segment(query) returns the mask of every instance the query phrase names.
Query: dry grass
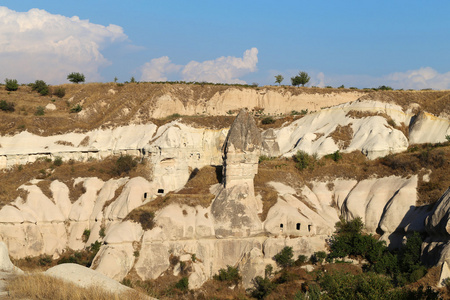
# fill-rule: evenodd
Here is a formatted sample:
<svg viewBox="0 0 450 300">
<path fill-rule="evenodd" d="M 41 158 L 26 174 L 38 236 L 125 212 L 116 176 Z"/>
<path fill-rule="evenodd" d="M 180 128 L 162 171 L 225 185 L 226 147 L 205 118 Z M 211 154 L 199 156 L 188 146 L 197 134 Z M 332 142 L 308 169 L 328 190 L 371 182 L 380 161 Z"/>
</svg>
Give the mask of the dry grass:
<svg viewBox="0 0 450 300">
<path fill-rule="evenodd" d="M 255 192 L 263 197 L 263 213 L 261 217 L 264 221 L 268 211 L 276 202 L 276 192 L 265 183 L 272 181 L 276 181 L 284 183 L 298 189 L 309 182 L 332 180 L 338 178 L 362 180 L 374 177 L 380 178 L 394 175 L 406 178 L 415 174 L 419 174 L 417 205 L 434 204 L 450 185 L 450 146 L 450 142 L 445 144 L 416 146 L 407 152 L 391 155 L 374 160 L 367 159 L 361 152 L 343 153 L 342 159 L 337 162 L 324 157 L 314 163 L 309 167 L 301 171 L 295 168 L 295 162 L 291 159 L 279 158 L 261 162 L 259 166 L 258 173 L 255 177 Z M 422 181 L 423 175 L 427 174 L 431 169 L 430 182 Z"/>
<path fill-rule="evenodd" d="M 349 124 L 345 126 L 338 125 L 334 131 L 329 135 L 338 146 L 340 150 L 343 150 L 347 148 L 350 144 L 352 140 L 353 136 L 352 123 Z"/>
<path fill-rule="evenodd" d="M 272 91 L 285 95 L 316 94 L 321 95 L 329 95 L 339 93 L 357 92 L 363 94 L 362 99 L 372 99 L 396 103 L 406 108 L 412 103 L 418 103 L 425 110 L 435 114 L 442 112 L 450 113 L 449 101 L 450 93 L 445 91 L 382 91 L 339 89 L 296 87 L 282 86 L 253 87 L 189 84 L 133 83 L 121 85 L 113 83 L 90 83 L 86 84 L 67 84 L 51 87 L 55 89 L 59 87 L 66 89 L 66 94 L 62 99 L 54 96 L 41 96 L 26 86 L 20 86 L 18 91 L 9 93 L 5 89 L 0 89 L 0 99 L 15 103 L 15 112 L 0 112 L 2 120 L 0 127 L 0 135 L 14 134 L 24 130 L 43 136 L 65 133 L 75 130 L 84 132 L 98 128 L 115 127 L 132 123 L 144 123 L 153 122 L 158 125 L 170 121 L 170 117 L 159 120 L 152 119 L 151 112 L 159 98 L 164 95 L 170 95 L 176 98 L 184 104 L 191 103 L 202 104 L 208 101 L 215 95 L 220 94 L 229 89 L 236 89 L 241 90 L 252 89 L 262 94 Z M 226 116 L 201 120 L 202 116 L 182 117 L 182 121 L 197 126 L 206 126 L 210 128 L 219 128 L 228 127 L 232 120 L 233 116 Z M 46 111 L 44 116 L 35 116 L 35 112 L 38 105 L 44 107 L 52 102 L 57 109 L 53 111 Z M 83 109 L 80 113 L 70 113 L 71 108 L 77 105 L 81 105 Z M 255 110 L 255 114 L 260 114 L 260 110 Z M 116 93 L 109 93 L 112 89 Z M 280 123 L 290 120 L 281 120 Z"/>
<path fill-rule="evenodd" d="M 127 299 L 146 299 L 145 297 L 136 291 L 131 290 L 131 291 L 119 294 L 106 291 L 100 287 L 88 288 L 82 288 L 72 283 L 41 274 L 34 274 L 30 275 L 26 275 L 18 276 L 10 280 L 7 284 L 7 289 L 12 299 L 41 299 L 64 300 L 94 300 Z"/>
</svg>

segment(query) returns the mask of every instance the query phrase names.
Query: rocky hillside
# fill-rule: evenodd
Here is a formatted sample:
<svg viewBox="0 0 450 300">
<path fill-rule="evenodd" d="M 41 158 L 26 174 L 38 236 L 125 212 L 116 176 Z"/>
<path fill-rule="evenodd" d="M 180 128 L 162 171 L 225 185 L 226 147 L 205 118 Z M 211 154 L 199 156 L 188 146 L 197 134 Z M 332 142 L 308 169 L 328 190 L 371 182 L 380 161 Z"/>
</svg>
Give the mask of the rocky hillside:
<svg viewBox="0 0 450 300">
<path fill-rule="evenodd" d="M 423 256 L 432 264 L 449 262 L 446 231 L 448 192 L 437 202 L 450 185 L 450 129 L 448 91 L 369 91 L 279 87 L 237 87 L 189 85 L 137 84 L 116 85 L 108 84 L 66 85 L 66 95 L 62 99 L 38 96 L 27 87 L 21 87 L 18 93 L 0 94 L 8 102 L 15 102 L 15 112 L 0 112 L 4 119 L 0 146 L 1 189 L 0 236 L 15 259 L 48 255 L 56 259 L 65 255 L 66 249 L 81 250 L 98 241 L 102 244 L 90 267 L 116 280 L 155 280 L 188 277 L 189 288 L 197 289 L 228 265 L 239 267 L 244 287 L 250 287 L 253 277 L 264 274 L 266 264 L 274 265 L 273 256 L 286 246 L 292 247 L 295 255 L 310 255 L 318 251 L 327 251 L 327 243 L 338 220 L 361 218 L 367 233 L 376 234 L 392 248 L 396 248 L 413 232 L 420 232 L 427 236 Z M 126 171 L 118 167 L 120 155 L 134 161 Z M 33 110 L 38 106 L 46 107 L 44 115 L 36 116 Z M 83 108 L 77 113 L 69 110 L 78 104 Z"/>
</svg>

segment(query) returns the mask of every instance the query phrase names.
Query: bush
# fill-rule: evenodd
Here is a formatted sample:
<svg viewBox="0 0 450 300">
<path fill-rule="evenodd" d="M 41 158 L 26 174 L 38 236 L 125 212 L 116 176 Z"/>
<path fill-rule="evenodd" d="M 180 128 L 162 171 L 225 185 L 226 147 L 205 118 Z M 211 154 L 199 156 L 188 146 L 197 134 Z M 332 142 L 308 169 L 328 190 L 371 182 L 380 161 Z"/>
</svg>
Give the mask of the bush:
<svg viewBox="0 0 450 300">
<path fill-rule="evenodd" d="M 275 120 L 271 117 L 266 117 L 260 121 L 262 122 L 260 123 L 267 125 L 267 124 L 271 124 L 275 123 Z"/>
<path fill-rule="evenodd" d="M 296 265 L 300 265 L 306 262 L 307 261 L 307 257 L 304 255 L 299 255 L 296 261 L 295 262 Z"/>
<path fill-rule="evenodd" d="M 39 93 L 43 96 L 48 95 L 49 93 L 49 88 L 45 81 L 41 80 L 36 80 L 34 84 L 31 85 L 33 91 L 37 91 Z"/>
<path fill-rule="evenodd" d="M 57 156 L 58 157 L 55 157 L 53 164 L 56 166 L 61 166 L 63 162 L 61 157 Z"/>
<path fill-rule="evenodd" d="M 326 155 L 325 157 L 331 159 L 336 162 L 342 159 L 342 156 L 339 150 L 335 151 L 334 153 Z"/>
<path fill-rule="evenodd" d="M 64 97 L 66 92 L 64 88 L 60 87 L 58 87 L 53 93 L 53 95 L 58 96 L 56 97 L 62 98 Z"/>
<path fill-rule="evenodd" d="M 226 269 L 220 269 L 218 274 L 214 275 L 212 279 L 219 281 L 223 281 L 227 282 L 231 284 L 237 285 L 241 279 L 238 268 L 237 267 L 233 267 L 228 265 Z"/>
<path fill-rule="evenodd" d="M 15 107 L 14 103 L 10 102 L 6 102 L 5 100 L 0 100 L 0 110 L 8 112 L 14 112 L 15 110 L 14 105 Z"/>
<path fill-rule="evenodd" d="M 273 283 L 267 278 L 263 278 L 260 276 L 256 276 L 258 277 L 253 278 L 252 282 L 254 286 L 254 287 L 251 291 L 251 296 L 258 299 L 263 299 L 267 296 L 275 289 L 276 285 Z"/>
<path fill-rule="evenodd" d="M 312 157 L 305 152 L 303 151 L 298 151 L 294 157 L 294 161 L 296 162 L 296 165 L 295 165 L 297 169 L 302 170 L 306 168 L 310 165 L 312 161 Z"/>
<path fill-rule="evenodd" d="M 153 229 L 154 225 L 154 216 L 155 216 L 153 212 L 143 211 L 139 216 L 139 222 L 144 230 L 149 230 Z"/>
<path fill-rule="evenodd" d="M 78 84 L 78 83 L 83 82 L 85 81 L 85 77 L 84 74 L 76 72 L 75 72 L 68 74 L 67 78 L 70 82 Z"/>
<path fill-rule="evenodd" d="M 10 79 L 6 78 L 5 81 L 5 89 L 8 91 L 16 91 L 18 88 L 18 81 L 15 79 Z"/>
<path fill-rule="evenodd" d="M 315 264 L 320 263 L 320 264 L 323 263 L 323 262 L 327 256 L 327 254 L 323 251 L 318 251 L 313 254 L 310 259 L 311 263 Z"/>
<path fill-rule="evenodd" d="M 179 289 L 179 290 L 184 292 L 188 291 L 189 287 L 189 284 L 188 277 L 184 277 L 178 281 L 175 285 L 175 288 Z"/>
<path fill-rule="evenodd" d="M 45 114 L 45 110 L 44 107 L 40 106 L 39 105 L 36 109 L 35 114 L 37 116 L 41 116 Z"/>
<path fill-rule="evenodd" d="M 79 104 L 76 105 L 70 109 L 70 112 L 73 113 L 77 113 L 81 111 L 82 110 L 82 106 Z"/>
<path fill-rule="evenodd" d="M 285 268 L 293 265 L 294 262 L 292 258 L 293 256 L 293 254 L 292 247 L 288 247 L 286 246 L 277 254 L 272 258 L 276 261 L 277 265 L 283 268 Z"/>
<path fill-rule="evenodd" d="M 137 163 L 138 162 L 129 155 L 123 155 L 125 156 L 120 156 L 115 163 L 115 165 L 113 169 L 113 173 L 119 176 L 124 173 L 128 174 L 132 169 L 136 167 Z"/>
<path fill-rule="evenodd" d="M 91 231 L 89 229 L 85 229 L 82 236 L 82 240 L 85 244 L 87 242 L 90 236 Z"/>
</svg>

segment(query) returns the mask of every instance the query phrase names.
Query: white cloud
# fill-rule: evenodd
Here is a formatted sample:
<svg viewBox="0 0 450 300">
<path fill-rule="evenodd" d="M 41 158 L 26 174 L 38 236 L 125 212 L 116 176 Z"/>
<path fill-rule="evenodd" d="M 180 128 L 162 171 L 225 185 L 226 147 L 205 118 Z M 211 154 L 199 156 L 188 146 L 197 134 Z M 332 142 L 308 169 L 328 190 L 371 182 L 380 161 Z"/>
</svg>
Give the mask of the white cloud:
<svg viewBox="0 0 450 300">
<path fill-rule="evenodd" d="M 223 57 L 216 58 L 218 59 L 201 62 L 192 61 L 184 66 L 172 64 L 167 56 L 153 59 L 141 67 L 142 76 L 140 80 L 147 81 L 162 81 L 167 80 L 166 74 L 179 72 L 183 81 L 203 81 L 219 83 L 244 83 L 246 82 L 238 78 L 249 73 L 256 71 L 256 67 L 258 60 L 257 56 L 258 52 L 257 48 L 252 48 L 245 51 L 242 58 L 232 57 L 233 56 Z"/>
<path fill-rule="evenodd" d="M 441 74 L 437 72 L 437 71 L 430 67 L 425 67 L 417 70 L 412 70 L 404 72 L 398 72 L 390 74 L 384 77 L 388 83 L 397 88 L 412 89 L 422 89 L 426 88 L 441 89 L 450 89 L 450 72 L 445 73 Z"/>
<path fill-rule="evenodd" d="M 98 69 L 111 63 L 99 51 L 110 43 L 127 40 L 127 36 L 123 32 L 122 27 L 115 25 L 104 26 L 92 23 L 87 20 L 81 20 L 76 16 L 70 18 L 62 15 L 55 15 L 39 9 L 32 9 L 27 12 L 17 12 L 4 7 L 0 7 L 0 66 L 0 76 L 17 79 L 21 82 L 31 82 L 37 79 L 42 79 L 52 83 L 67 82 L 66 75 L 72 72 L 80 72 L 84 73 L 88 81 L 101 80 Z"/>
<path fill-rule="evenodd" d="M 141 81 L 167 81 L 167 77 L 165 75 L 176 72 L 180 70 L 182 66 L 176 65 L 171 62 L 168 56 L 164 56 L 162 57 L 153 59 L 149 62 L 145 63 L 141 68 L 142 75 L 141 77 Z"/>
<path fill-rule="evenodd" d="M 336 87 L 343 84 L 347 87 L 353 86 L 363 88 L 377 87 L 383 85 L 390 86 L 396 89 L 414 89 L 418 90 L 428 88 L 436 89 L 437 90 L 450 89 L 450 72 L 444 73 L 440 73 L 430 67 L 424 67 L 419 69 L 402 72 L 396 72 L 386 75 L 378 77 L 367 75 L 327 75 L 324 81 L 328 85 L 334 86 Z"/>
</svg>

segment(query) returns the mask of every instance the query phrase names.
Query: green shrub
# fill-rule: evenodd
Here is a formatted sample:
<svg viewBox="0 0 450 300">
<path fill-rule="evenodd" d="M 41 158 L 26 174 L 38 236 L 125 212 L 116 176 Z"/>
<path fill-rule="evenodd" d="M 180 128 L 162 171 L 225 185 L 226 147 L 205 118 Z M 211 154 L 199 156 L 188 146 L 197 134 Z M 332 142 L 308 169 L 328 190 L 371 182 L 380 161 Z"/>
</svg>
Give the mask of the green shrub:
<svg viewBox="0 0 450 300">
<path fill-rule="evenodd" d="M 66 92 L 65 88 L 59 87 L 53 92 L 53 95 L 58 96 L 56 97 L 63 98 L 65 96 Z"/>
<path fill-rule="evenodd" d="M 89 229 L 85 229 L 82 235 L 82 240 L 85 244 L 87 242 L 90 236 L 91 231 Z"/>
<path fill-rule="evenodd" d="M 52 262 L 53 261 L 51 256 L 47 255 L 44 255 L 40 257 L 38 262 L 40 266 L 46 266 L 51 264 Z"/>
<path fill-rule="evenodd" d="M 302 170 L 308 167 L 311 163 L 313 159 L 312 158 L 312 157 L 305 152 L 303 151 L 298 151 L 294 157 L 294 161 L 296 162 L 296 165 L 295 165 L 297 169 Z"/>
<path fill-rule="evenodd" d="M 99 236 L 102 238 L 105 238 L 106 234 L 105 233 L 105 227 L 102 225 L 100 228 L 99 232 Z"/>
<path fill-rule="evenodd" d="M 114 174 L 119 176 L 123 174 L 123 173 L 128 174 L 131 170 L 137 166 L 137 161 L 134 159 L 129 155 L 121 155 L 116 161 L 114 166 L 113 171 Z"/>
<path fill-rule="evenodd" d="M 41 106 L 39 106 L 36 108 L 35 115 L 37 116 L 41 116 L 45 114 L 45 108 Z"/>
<path fill-rule="evenodd" d="M 327 256 L 327 254 L 323 251 L 318 251 L 313 254 L 310 259 L 311 263 L 315 264 L 320 263 L 320 264 L 323 263 L 323 262 Z"/>
<path fill-rule="evenodd" d="M 34 84 L 31 85 L 33 91 L 37 91 L 39 93 L 43 96 L 48 95 L 49 93 L 49 88 L 45 81 L 41 80 L 36 80 Z"/>
<path fill-rule="evenodd" d="M 70 109 L 70 112 L 73 113 L 77 113 L 81 111 L 82 110 L 82 106 L 79 104 L 76 105 Z"/>
<path fill-rule="evenodd" d="M 54 158 L 53 164 L 56 166 L 61 166 L 63 162 L 61 157 L 58 156 Z"/>
<path fill-rule="evenodd" d="M 189 290 L 189 284 L 188 277 L 184 277 L 178 281 L 175 285 L 175 288 L 179 289 L 181 291 L 185 292 Z"/>
<path fill-rule="evenodd" d="M 271 124 L 275 123 L 275 119 L 269 116 L 270 117 L 266 117 L 261 120 L 261 123 L 267 125 L 267 124 Z"/>
<path fill-rule="evenodd" d="M 6 78 L 5 81 L 5 89 L 8 91 L 16 91 L 18 88 L 18 81 L 15 79 L 10 79 Z"/>
<path fill-rule="evenodd" d="M 83 82 L 85 81 L 85 77 L 84 74 L 76 72 L 71 72 L 67 77 L 67 78 L 70 82 L 78 84 L 78 83 Z"/>
<path fill-rule="evenodd" d="M 449 141 L 450 143 L 450 135 L 446 135 L 445 137 L 448 143 Z"/>
<path fill-rule="evenodd" d="M 212 279 L 219 281 L 223 281 L 227 282 L 231 284 L 237 285 L 241 279 L 238 268 L 237 267 L 233 267 L 228 265 L 226 269 L 220 269 L 218 274 L 214 275 Z"/>
<path fill-rule="evenodd" d="M 154 225 L 154 216 L 155 216 L 153 212 L 143 211 L 139 216 L 139 222 L 144 230 L 149 230 L 153 229 Z"/>
<path fill-rule="evenodd" d="M 300 265 L 306 262 L 307 261 L 307 257 L 304 255 L 299 255 L 296 261 L 295 262 L 296 265 Z"/>
<path fill-rule="evenodd" d="M 254 286 L 250 291 L 251 292 L 251 296 L 258 299 L 263 299 L 267 296 L 275 289 L 276 285 L 269 280 L 271 279 L 265 278 L 260 277 L 262 276 L 258 276 L 254 278 L 253 277 L 252 282 Z"/>
<path fill-rule="evenodd" d="M 292 247 L 288 247 L 286 246 L 277 254 L 272 258 L 276 261 L 277 265 L 283 268 L 285 268 L 293 265 L 294 262 L 292 258 L 293 256 L 293 254 Z"/>
<path fill-rule="evenodd" d="M 264 161 L 268 161 L 273 160 L 277 157 L 270 157 L 265 155 L 261 155 L 259 158 L 259 163 L 263 162 Z"/>
<path fill-rule="evenodd" d="M 265 268 L 265 278 L 269 278 L 272 274 L 273 270 L 273 266 L 271 264 L 267 264 Z"/>
<path fill-rule="evenodd" d="M 326 155 L 325 157 L 331 159 L 336 162 L 337 162 L 342 159 L 342 155 L 339 150 L 335 151 L 334 153 Z"/>
<path fill-rule="evenodd" d="M 14 105 L 15 107 L 14 103 L 10 102 L 6 102 L 5 100 L 0 100 L 0 110 L 8 112 L 14 112 L 15 110 Z"/>
</svg>

